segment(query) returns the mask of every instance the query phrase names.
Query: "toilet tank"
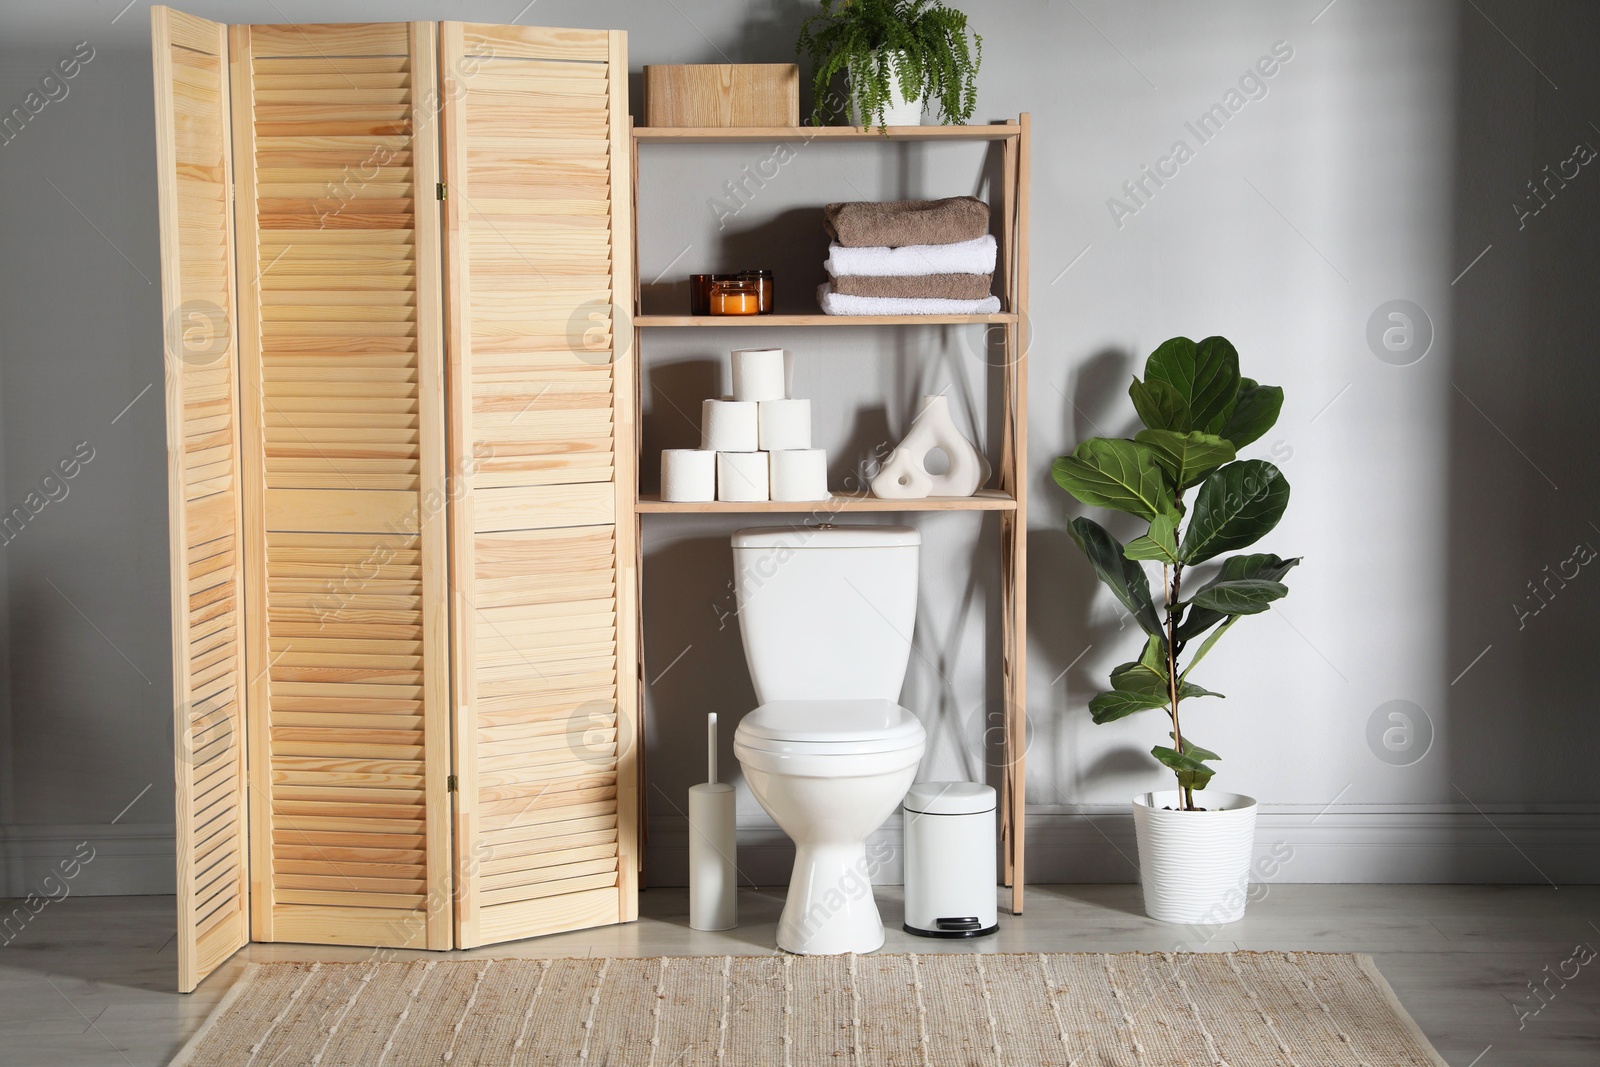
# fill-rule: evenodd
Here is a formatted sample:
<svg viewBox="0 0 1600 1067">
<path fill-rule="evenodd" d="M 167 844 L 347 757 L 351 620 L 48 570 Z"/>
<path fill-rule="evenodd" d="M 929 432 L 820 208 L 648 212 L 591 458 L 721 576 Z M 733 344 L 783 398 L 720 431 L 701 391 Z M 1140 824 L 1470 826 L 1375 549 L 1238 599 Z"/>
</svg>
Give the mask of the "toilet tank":
<svg viewBox="0 0 1600 1067">
<path fill-rule="evenodd" d="M 732 537 L 736 597 L 743 648 L 759 702 L 785 700 L 877 699 L 898 701 L 909 658 L 916 608 L 920 534 L 907 526 L 828 526 L 755 528 L 738 531 Z"/>
</svg>

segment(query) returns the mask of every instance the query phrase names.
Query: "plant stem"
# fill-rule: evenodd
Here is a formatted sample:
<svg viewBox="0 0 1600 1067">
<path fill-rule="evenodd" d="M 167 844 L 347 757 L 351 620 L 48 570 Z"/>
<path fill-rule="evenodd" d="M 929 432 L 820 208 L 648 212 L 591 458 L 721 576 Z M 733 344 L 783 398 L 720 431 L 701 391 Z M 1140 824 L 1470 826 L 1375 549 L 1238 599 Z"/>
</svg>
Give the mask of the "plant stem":
<svg viewBox="0 0 1600 1067">
<path fill-rule="evenodd" d="M 1183 563 L 1175 563 L 1172 568 L 1171 582 L 1167 590 L 1166 617 L 1167 634 L 1166 663 L 1169 688 L 1170 714 L 1176 751 L 1181 754 L 1184 748 L 1179 719 L 1178 670 L 1176 644 L 1177 608 L 1180 598 Z M 1184 785 L 1179 775 L 1179 785 L 1182 810 L 1194 810 L 1192 789 Z M 1167 566 L 1163 563 L 1163 585 L 1167 585 Z"/>
</svg>

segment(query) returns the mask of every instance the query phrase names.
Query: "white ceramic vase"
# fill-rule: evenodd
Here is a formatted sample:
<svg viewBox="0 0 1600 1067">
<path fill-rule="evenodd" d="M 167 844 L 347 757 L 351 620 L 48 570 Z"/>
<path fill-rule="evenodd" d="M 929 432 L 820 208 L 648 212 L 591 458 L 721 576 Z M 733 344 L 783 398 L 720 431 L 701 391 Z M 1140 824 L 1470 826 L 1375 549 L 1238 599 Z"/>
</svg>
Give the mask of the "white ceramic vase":
<svg viewBox="0 0 1600 1067">
<path fill-rule="evenodd" d="M 899 87 L 899 66 L 903 53 L 896 52 L 889 55 L 888 62 L 890 73 L 891 91 L 883 113 L 883 126 L 912 126 L 931 123 L 926 120 L 925 98 L 907 99 Z M 866 126 L 869 121 L 867 117 L 860 115 L 853 90 L 849 106 L 851 123 L 856 126 Z"/>
<path fill-rule="evenodd" d="M 987 460 L 956 427 L 950 414 L 947 395 L 924 396 L 922 408 L 906 436 L 886 460 L 871 484 L 873 495 L 885 499 L 919 499 L 933 496 L 970 497 L 986 482 L 992 472 Z M 926 457 L 933 448 L 940 448 L 949 460 L 945 473 L 935 475 L 926 470 Z"/>
<path fill-rule="evenodd" d="M 1235 922 L 1243 917 L 1248 893 L 1248 875 L 1252 858 L 1257 807 L 1254 797 L 1206 791 L 1194 795 L 1207 811 L 1180 811 L 1179 792 L 1173 790 L 1140 794 L 1132 801 L 1146 914 L 1159 921 L 1191 925 L 1214 925 Z"/>
</svg>

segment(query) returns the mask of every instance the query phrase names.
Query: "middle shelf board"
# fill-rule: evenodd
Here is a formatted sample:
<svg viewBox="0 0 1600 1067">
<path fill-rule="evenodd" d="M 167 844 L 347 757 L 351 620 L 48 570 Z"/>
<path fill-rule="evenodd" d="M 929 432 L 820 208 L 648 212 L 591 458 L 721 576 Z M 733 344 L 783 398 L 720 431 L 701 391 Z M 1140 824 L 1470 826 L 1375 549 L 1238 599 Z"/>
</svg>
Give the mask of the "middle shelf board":
<svg viewBox="0 0 1600 1067">
<path fill-rule="evenodd" d="M 641 494 L 634 509 L 641 514 L 666 513 L 813 513 L 825 515 L 841 512 L 874 512 L 885 513 L 915 511 L 1014 511 L 1017 503 L 1011 495 L 1001 490 L 981 489 L 972 497 L 935 497 L 895 500 L 863 495 L 836 495 L 826 500 L 802 501 L 733 501 L 671 502 L 661 500 L 658 494 Z"/>
<path fill-rule="evenodd" d="M 909 325 L 996 324 L 1016 323 L 1018 316 L 1013 313 L 1002 312 L 989 314 L 921 315 L 831 315 L 819 314 L 715 315 L 678 315 L 642 314 L 634 317 L 633 324 L 639 327 L 768 327 Z"/>
</svg>

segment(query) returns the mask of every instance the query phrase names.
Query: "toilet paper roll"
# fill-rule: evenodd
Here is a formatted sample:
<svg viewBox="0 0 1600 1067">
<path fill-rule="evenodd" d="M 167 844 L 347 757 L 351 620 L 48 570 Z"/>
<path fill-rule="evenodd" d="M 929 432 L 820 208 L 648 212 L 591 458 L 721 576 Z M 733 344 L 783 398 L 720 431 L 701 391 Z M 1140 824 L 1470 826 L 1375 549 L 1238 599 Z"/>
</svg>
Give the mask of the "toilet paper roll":
<svg viewBox="0 0 1600 1067">
<path fill-rule="evenodd" d="M 683 449 L 666 449 L 661 452 L 661 498 L 665 501 L 711 501 L 716 499 L 716 455 L 715 451 Z"/>
<path fill-rule="evenodd" d="M 736 350 L 731 353 L 733 398 L 738 401 L 766 401 L 782 399 L 789 395 L 790 377 L 790 358 L 784 349 L 754 349 L 750 350 Z"/>
<path fill-rule="evenodd" d="M 689 787 L 689 891 L 690 927 L 697 930 L 727 930 L 737 925 L 736 838 L 735 788 L 728 783 L 703 783 Z"/>
<path fill-rule="evenodd" d="M 758 405 L 754 402 L 747 402 L 709 399 L 702 402 L 702 449 L 720 452 L 755 452 L 758 447 Z"/>
<path fill-rule="evenodd" d="M 768 492 L 769 461 L 767 452 L 717 452 L 717 499 L 724 501 L 764 501 L 769 499 Z"/>
<path fill-rule="evenodd" d="M 810 401 L 806 399 L 781 399 L 758 402 L 758 439 L 760 449 L 768 451 L 806 449 L 811 448 L 811 416 Z"/>
<path fill-rule="evenodd" d="M 820 449 L 797 449 L 771 452 L 769 464 L 770 476 L 770 499 L 778 501 L 806 501 L 827 499 L 830 495 L 827 485 L 826 452 Z"/>
</svg>

